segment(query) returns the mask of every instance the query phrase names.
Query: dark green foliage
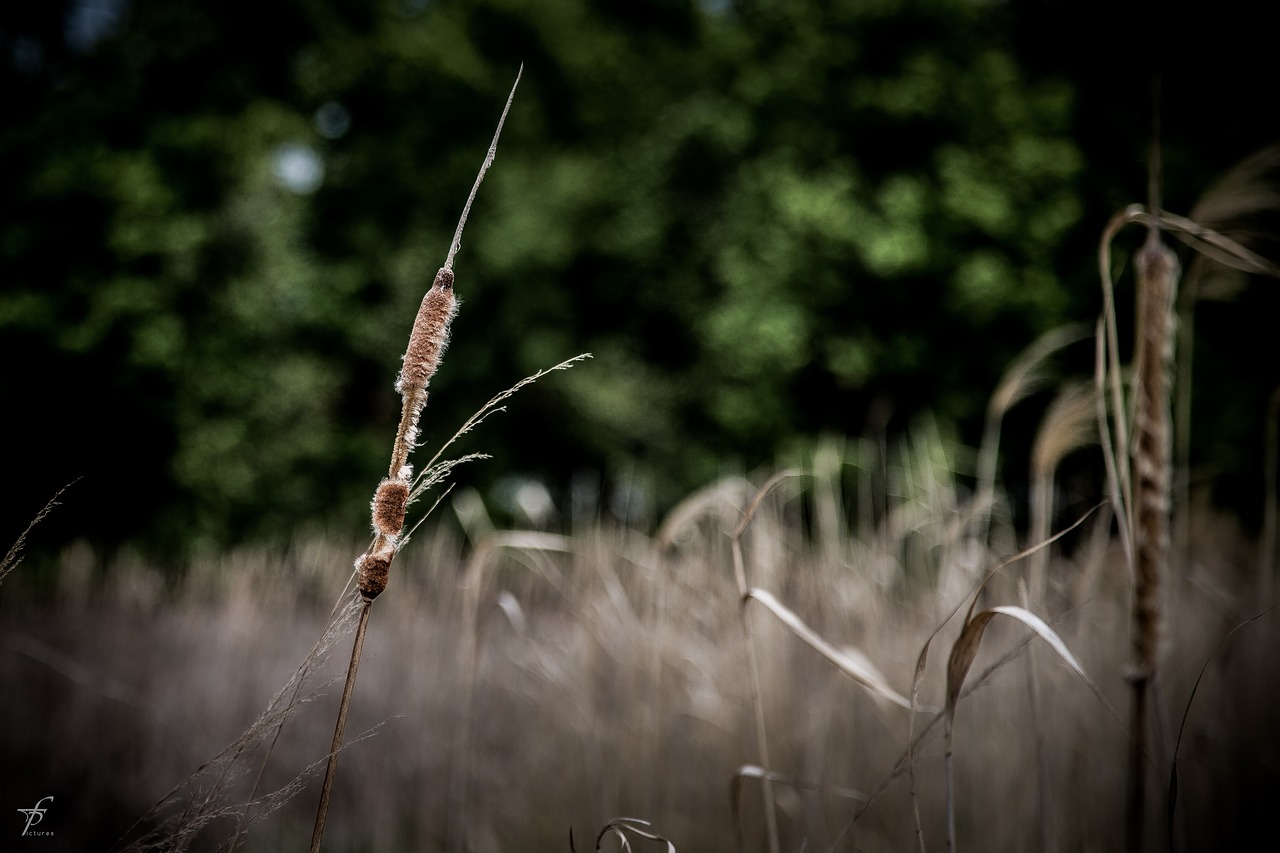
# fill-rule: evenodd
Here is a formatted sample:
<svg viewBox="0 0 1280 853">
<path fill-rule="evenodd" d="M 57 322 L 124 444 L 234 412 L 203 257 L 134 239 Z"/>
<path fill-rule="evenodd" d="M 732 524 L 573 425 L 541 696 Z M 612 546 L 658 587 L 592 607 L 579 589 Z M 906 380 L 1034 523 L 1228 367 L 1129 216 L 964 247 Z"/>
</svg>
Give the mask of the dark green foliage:
<svg viewBox="0 0 1280 853">
<path fill-rule="evenodd" d="M 425 440 L 437 444 L 492 394 L 533 371 L 588 349 L 596 360 L 528 390 L 466 447 L 496 455 L 470 482 L 531 470 L 561 487 L 575 470 L 651 471 L 665 503 L 731 465 L 756 466 L 822 431 L 859 432 L 877 400 L 905 419 L 925 407 L 972 428 L 1004 363 L 1039 331 L 1097 310 L 1091 246 L 1110 206 L 1140 197 L 1142 137 L 1081 150 L 1099 74 L 1082 55 L 1047 63 L 1035 47 L 1052 38 L 1021 11 L 953 0 L 822 3 L 322 2 L 180 4 L 133 0 L 100 42 L 69 46 L 65 24 L 82 3 L 17 5 L 0 13 L 0 79 L 8 113 L 0 145 L 0 398 L 6 411 L 7 497 L 34 502 L 79 474 L 86 476 L 68 532 L 115 541 L 139 535 L 165 548 L 288 531 L 301 521 L 355 523 L 382 471 L 399 404 L 391 387 L 417 304 L 440 263 L 518 63 L 526 69 L 493 173 L 483 187 L 456 265 L 461 312 L 423 422 Z M 1102 152 L 1130 187 L 1090 186 L 1088 163 Z M 272 170 L 291 161 L 298 169 L 293 190 Z M 19 506 L 2 523 L 19 527 L 29 515 Z"/>
</svg>

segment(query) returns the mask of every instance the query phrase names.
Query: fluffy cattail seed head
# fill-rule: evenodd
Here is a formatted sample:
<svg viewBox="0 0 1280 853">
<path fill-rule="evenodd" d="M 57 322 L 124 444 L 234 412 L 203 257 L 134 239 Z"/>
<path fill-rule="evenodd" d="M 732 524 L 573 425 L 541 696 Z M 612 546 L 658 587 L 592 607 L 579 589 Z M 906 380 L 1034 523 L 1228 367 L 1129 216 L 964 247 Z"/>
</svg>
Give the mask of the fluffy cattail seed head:
<svg viewBox="0 0 1280 853">
<path fill-rule="evenodd" d="M 378 534 L 369 548 L 355 563 L 358 574 L 360 592 L 364 598 L 371 601 L 384 591 L 389 580 L 389 571 L 391 563 L 399 547 L 395 537 Z"/>
<path fill-rule="evenodd" d="M 454 276 L 450 269 L 441 268 L 437 273 L 433 284 L 424 297 L 413 326 L 396 389 L 407 398 L 415 396 L 425 389 L 436 370 L 448 340 L 449 326 L 457 310 L 457 302 L 453 288 Z"/>
<path fill-rule="evenodd" d="M 403 480 L 383 479 L 376 490 L 372 503 L 372 518 L 376 532 L 390 536 L 398 536 L 403 529 L 410 492 L 409 483 Z"/>
</svg>

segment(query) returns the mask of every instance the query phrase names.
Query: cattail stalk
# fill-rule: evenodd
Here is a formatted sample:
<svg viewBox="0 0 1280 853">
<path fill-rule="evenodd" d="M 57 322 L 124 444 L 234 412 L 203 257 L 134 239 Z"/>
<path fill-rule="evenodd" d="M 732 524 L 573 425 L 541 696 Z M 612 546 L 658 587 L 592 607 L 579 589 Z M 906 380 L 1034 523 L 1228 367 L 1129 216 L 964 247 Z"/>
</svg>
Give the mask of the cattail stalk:
<svg viewBox="0 0 1280 853">
<path fill-rule="evenodd" d="M 427 388 L 438 367 L 448 339 L 450 325 L 457 311 L 457 302 L 453 287 L 454 275 L 451 269 L 441 268 L 423 299 L 413 326 L 396 387 L 402 396 L 402 415 L 394 441 L 388 477 L 379 484 L 370 509 L 376 538 L 356 563 L 361 595 L 370 602 L 384 591 L 388 581 L 390 564 L 399 548 L 411 490 L 413 473 L 408 457 L 417 441 L 419 419 L 428 399 Z"/>
<path fill-rule="evenodd" d="M 1133 520 L 1134 564 L 1134 588 L 1132 608 L 1132 667 L 1130 675 L 1133 693 L 1131 730 L 1133 734 L 1130 768 L 1129 850 L 1142 850 L 1145 818 L 1145 791 L 1149 696 L 1157 673 L 1161 623 L 1161 586 L 1168 573 L 1170 550 L 1171 440 L 1170 394 L 1173 352 L 1173 322 L 1174 294 L 1180 265 L 1174 253 L 1160 241 L 1158 229 L 1152 229 L 1135 259 L 1138 295 L 1137 342 L 1135 357 L 1135 391 L 1134 440 L 1132 460 L 1135 501 Z"/>
<path fill-rule="evenodd" d="M 310 853 L 319 853 L 347 717 L 372 604 L 388 585 L 391 564 L 404 540 L 402 533 L 412 490 L 413 471 L 408 458 L 418 439 L 418 422 L 427 402 L 427 388 L 437 369 L 448 340 L 450 325 L 457 311 L 453 265 L 467 218 L 479 187 L 496 156 L 496 147 L 521 76 L 518 72 L 491 143 L 465 205 L 443 267 L 439 269 L 420 306 L 410 336 L 396 388 L 402 396 L 402 414 L 395 438 L 387 477 L 380 482 L 370 506 L 375 538 L 355 563 L 362 606 L 340 706 L 313 831 Z"/>
</svg>

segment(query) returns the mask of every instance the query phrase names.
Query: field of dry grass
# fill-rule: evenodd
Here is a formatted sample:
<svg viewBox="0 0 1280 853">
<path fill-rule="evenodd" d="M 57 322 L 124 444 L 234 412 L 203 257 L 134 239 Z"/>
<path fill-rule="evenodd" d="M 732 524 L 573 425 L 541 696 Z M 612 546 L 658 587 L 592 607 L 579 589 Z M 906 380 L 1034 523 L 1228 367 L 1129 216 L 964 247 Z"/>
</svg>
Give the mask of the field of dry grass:
<svg viewBox="0 0 1280 853">
<path fill-rule="evenodd" d="M 735 773 L 760 759 L 734 572 L 731 539 L 755 487 L 733 478 L 693 497 L 653 532 L 586 521 L 567 536 L 494 534 L 471 542 L 444 524 L 413 539 L 370 627 L 324 845 L 331 850 L 445 850 L 566 850 L 570 827 L 583 850 L 606 820 L 621 815 L 643 818 L 681 850 L 735 850 L 767 850 L 760 779 Z M 283 553 L 244 552 L 196 566 L 179 585 L 127 555 L 101 574 L 92 553 L 74 548 L 63 556 L 55 589 L 37 593 L 11 578 L 4 588 L 0 715 L 5 801 L 21 809 L 54 794 L 45 822 L 60 850 L 106 849 L 155 801 L 238 738 L 288 681 L 320 635 L 360 547 L 353 541 L 301 541 Z M 810 476 L 787 479 L 769 493 L 742 535 L 747 584 L 770 592 L 829 642 L 874 665 L 894 692 L 907 697 L 921 645 L 1014 545 L 998 524 L 990 546 L 953 522 L 963 514 L 952 484 L 914 453 L 888 466 L 882 511 L 846 530 L 847 477 Z M 1127 734 L 1076 673 L 1019 624 L 994 621 L 966 684 L 980 686 L 958 703 L 954 734 L 958 846 L 965 849 L 1037 849 L 1045 837 L 1058 850 L 1123 850 Z M 910 779 L 902 770 L 910 712 L 848 678 L 754 601 L 749 608 L 782 850 L 901 850 L 915 847 Z M 1190 849 L 1232 849 L 1272 828 L 1268 808 L 1280 777 L 1275 617 L 1242 628 L 1211 661 L 1188 718 L 1178 751 L 1180 818 Z M 1172 585 L 1161 695 L 1174 737 L 1199 669 L 1234 624 L 1262 609 L 1243 580 L 1256 552 L 1231 525 L 1205 511 L 1195 514 L 1188 576 Z M 1119 550 L 1097 512 L 1072 535 L 1070 558 L 1051 552 L 1047 600 L 1031 607 L 1047 618 L 1113 707 L 1126 708 L 1129 587 Z M 349 643 L 342 641 L 328 664 L 309 681 L 266 766 L 259 798 L 312 767 L 302 791 L 245 833 L 242 849 L 295 849 L 308 834 Z M 925 842 L 939 850 L 945 837 L 942 727 L 936 724 L 915 749 L 916 782 Z M 207 773 L 177 799 L 179 806 L 239 806 L 246 799 L 272 729 L 225 774 Z M 943 705 L 944 664 L 962 616 L 943 626 L 925 671 L 915 731 L 921 732 Z M 983 606 L 1017 603 L 1022 560 L 983 592 Z M 214 850 L 234 834 L 237 817 L 212 819 L 191 848 Z M 469 618 L 465 578 L 478 579 L 476 619 Z M 1163 840 L 1163 818 L 1152 805 L 1151 834 Z M 469 623 L 475 625 L 474 667 L 465 651 Z"/>
</svg>

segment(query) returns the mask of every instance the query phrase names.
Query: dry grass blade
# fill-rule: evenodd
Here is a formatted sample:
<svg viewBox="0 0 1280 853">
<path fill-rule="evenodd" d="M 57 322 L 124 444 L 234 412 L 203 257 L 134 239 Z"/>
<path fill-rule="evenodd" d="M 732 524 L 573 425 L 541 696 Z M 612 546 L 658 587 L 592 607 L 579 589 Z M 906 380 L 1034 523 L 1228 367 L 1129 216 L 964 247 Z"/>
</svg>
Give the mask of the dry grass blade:
<svg viewBox="0 0 1280 853">
<path fill-rule="evenodd" d="M 670 840 L 648 830 L 651 823 L 642 819 L 625 817 L 617 817 L 608 821 L 600 831 L 597 837 L 594 850 L 600 851 L 605 838 L 612 834 L 618 839 L 622 849 L 629 852 L 631 848 L 627 833 L 631 833 L 644 839 L 666 844 L 669 853 L 676 853 L 676 847 Z M 570 832 L 570 852 L 575 853 L 576 849 L 574 843 L 573 833 L 571 827 Z"/>
<path fill-rule="evenodd" d="M 1280 602 L 1238 624 L 1227 633 L 1206 659 L 1199 672 L 1187 700 L 1172 754 L 1169 783 L 1168 821 L 1170 838 L 1175 838 L 1176 823 L 1175 819 L 1178 802 L 1178 754 L 1191 710 L 1199 688 L 1212 662 L 1236 633 L 1280 608 Z"/>
<path fill-rule="evenodd" d="M 1033 443 L 1031 470 L 1031 513 L 1030 536 L 1032 542 L 1047 540 L 1053 512 L 1053 487 L 1054 473 L 1063 458 L 1093 441 L 1096 434 L 1096 391 L 1090 384 L 1072 382 L 1066 385 L 1049 405 Z M 1038 550 L 1032 557 L 1029 571 L 1031 599 L 1036 602 L 1043 601 L 1047 586 L 1049 548 Z"/>
<path fill-rule="evenodd" d="M 763 705 L 758 661 L 751 627 L 750 614 L 746 607 L 748 590 L 741 540 L 752 518 L 766 496 L 782 481 L 801 475 L 797 470 L 785 470 L 777 473 L 763 485 L 745 510 L 732 538 L 731 546 L 736 584 L 740 598 L 739 614 L 750 677 L 751 697 L 755 716 L 758 756 L 761 766 L 770 767 L 766 722 Z M 766 829 L 768 837 L 770 853 L 780 853 L 776 808 L 770 782 L 766 779 L 763 783 L 764 790 Z"/>
<path fill-rule="evenodd" d="M 735 524 L 742 514 L 741 504 L 745 503 L 752 487 L 747 480 L 739 475 L 724 478 L 698 490 L 681 501 L 669 512 L 658 529 L 655 539 L 660 550 L 665 551 L 680 541 L 687 531 L 701 519 L 719 515 L 722 519 L 731 511 Z M 725 529 L 731 525 L 726 522 Z"/>
<path fill-rule="evenodd" d="M 1099 268 L 1104 300 L 1103 316 L 1100 325 L 1104 327 L 1105 335 L 1099 337 L 1097 348 L 1096 382 L 1100 389 L 1099 430 L 1104 446 L 1111 446 L 1117 454 L 1124 454 L 1126 461 L 1129 448 L 1129 416 L 1123 393 L 1113 279 L 1111 269 L 1111 243 L 1123 227 L 1146 213 L 1141 205 L 1134 204 L 1114 216 L 1104 230 L 1099 247 Z M 1125 540 L 1125 554 L 1132 570 L 1132 544 L 1129 540 L 1128 524 L 1132 516 L 1131 510 L 1133 503 L 1128 461 L 1124 465 L 1117 464 L 1108 471 L 1117 519 L 1121 520 L 1122 536 Z M 1107 409 L 1108 398 L 1110 402 L 1110 415 Z"/>
<path fill-rule="evenodd" d="M 455 750 L 457 757 L 450 779 L 449 812 L 452 823 L 448 845 L 451 850 L 465 850 L 465 838 L 471 710 L 474 702 L 478 648 L 479 614 L 480 600 L 492 554 L 499 549 L 568 552 L 572 551 L 572 542 L 565 536 L 538 532 L 512 531 L 490 535 L 475 549 L 466 568 L 463 581 L 464 593 L 463 619 L 459 657 L 462 682 L 459 687 L 462 702 L 455 730 Z"/>
<path fill-rule="evenodd" d="M 1022 607 L 1010 606 L 995 606 L 970 615 L 951 650 L 947 666 L 946 721 L 944 730 L 947 802 L 948 850 L 955 849 L 955 804 L 952 767 L 954 718 L 963 682 L 978 653 L 986 627 L 996 615 L 1002 615 L 1018 620 L 1038 634 L 1076 672 L 1124 730 L 1123 721 L 1104 695 L 1054 630 L 1038 616 Z"/>
<path fill-rule="evenodd" d="M 918 839 L 921 839 L 918 805 L 914 787 L 914 752 L 945 718 L 945 710 L 938 710 L 926 725 L 917 732 L 912 727 L 912 735 L 895 765 L 868 797 L 862 808 L 856 813 L 828 852 L 836 853 L 841 847 L 845 838 L 858 822 L 899 777 L 906 775 L 911 779 L 912 787 L 911 795 L 914 809 L 915 829 Z M 1014 660 L 1030 645 L 1034 635 L 1028 635 L 984 670 L 977 678 L 971 680 L 961 692 L 960 699 L 966 698 L 989 684 L 997 673 Z"/>
<path fill-rule="evenodd" d="M 762 502 L 773 489 L 786 480 L 804 476 L 804 472 L 793 469 L 785 469 L 774 474 L 757 492 L 748 506 L 743 512 L 739 523 L 734 534 L 735 540 L 740 540 Z M 740 591 L 745 593 L 745 583 Z"/>
<path fill-rule="evenodd" d="M 1189 218 L 1196 222 L 1215 225 L 1280 208 L 1280 192 L 1272 183 L 1265 180 L 1267 175 L 1280 169 L 1280 145 L 1271 145 L 1257 152 L 1236 165 L 1206 191 L 1191 210 Z"/>
<path fill-rule="evenodd" d="M 1277 539 L 1280 526 L 1280 494 L 1277 490 L 1278 468 L 1280 464 L 1280 387 L 1273 391 L 1269 402 L 1266 422 L 1264 456 L 1264 494 L 1263 527 L 1259 545 L 1260 553 L 1258 572 L 1258 601 L 1270 601 L 1273 595 Z"/>
<path fill-rule="evenodd" d="M 592 358 L 592 353 L 582 353 L 522 379 L 504 391 L 496 395 L 487 402 L 466 421 L 449 440 L 445 442 L 428 462 L 415 482 L 415 490 L 422 486 L 425 477 L 440 461 L 445 451 L 457 441 L 470 432 L 494 412 L 505 410 L 499 405 L 524 388 L 553 372 L 569 369 L 580 361 Z"/>
<path fill-rule="evenodd" d="M 1050 381 L 1046 363 L 1055 352 L 1088 337 L 1088 327 L 1081 324 L 1071 324 L 1053 329 L 1041 335 L 1010 363 L 988 403 L 985 425 L 977 463 L 978 488 L 974 506 L 976 511 L 987 513 L 993 501 L 1002 421 L 1006 413 L 1019 402 L 1043 388 Z M 981 532 L 981 538 L 986 539 L 986 526 Z"/>
<path fill-rule="evenodd" d="M 1124 725 L 1122 719 L 1055 631 L 1037 615 L 1024 608 L 1006 605 L 985 609 L 973 615 L 966 623 L 949 656 L 947 671 L 946 707 L 949 717 L 953 720 L 963 682 L 979 650 L 983 635 L 988 623 L 997 615 L 1004 615 L 1019 621 L 1039 635 L 1080 677 L 1123 729 Z"/>
<path fill-rule="evenodd" d="M 1005 371 L 988 404 L 988 416 L 1001 417 L 1016 404 L 1045 387 L 1050 380 L 1045 365 L 1050 356 L 1062 349 L 1089 336 L 1088 327 L 1083 324 L 1069 324 L 1045 332 L 1017 356 Z"/>
<path fill-rule="evenodd" d="M 496 128 L 492 141 L 482 165 L 479 170 L 459 221 L 444 264 L 445 269 L 452 270 L 455 256 L 460 247 L 463 230 L 479 188 L 496 157 L 498 142 L 523 72 L 523 64 L 521 64 Z"/>
<path fill-rule="evenodd" d="M 873 694 L 905 709 L 911 709 L 911 703 L 891 687 L 884 676 L 860 650 L 843 651 L 831 645 L 791 610 L 779 602 L 772 593 L 758 588 L 749 589 L 744 599 L 754 599 L 772 613 L 796 636 L 824 657 L 840 671 Z"/>
<path fill-rule="evenodd" d="M 1091 443 L 1095 435 L 1095 391 L 1090 384 L 1073 382 L 1067 384 L 1049 406 L 1038 431 L 1032 448 L 1032 471 L 1035 476 L 1049 475 L 1068 454 Z"/>
<path fill-rule="evenodd" d="M 1123 550 L 1127 561 L 1131 564 L 1132 548 L 1128 521 L 1129 517 L 1124 474 L 1128 468 L 1120 465 L 1110 428 L 1107 402 L 1108 379 L 1107 356 L 1107 318 L 1099 317 L 1096 327 L 1096 337 L 1094 387 L 1098 435 L 1108 482 L 1108 499 L 1117 522 Z M 1121 429 L 1117 425 L 1117 434 Z"/>
<path fill-rule="evenodd" d="M 852 789 L 827 786 L 817 783 L 801 781 L 770 771 L 756 765 L 743 765 L 736 772 L 730 782 L 730 800 L 732 817 L 738 849 L 743 849 L 743 834 L 741 822 L 741 800 L 746 781 L 751 778 L 796 789 L 816 791 L 833 796 L 864 802 L 868 800 L 867 795 Z"/>
<path fill-rule="evenodd" d="M 29 523 L 13 544 L 0 562 L 0 584 L 22 562 L 22 552 L 25 545 L 27 535 L 56 507 L 60 505 L 59 500 L 63 493 L 78 481 L 78 478 L 57 491 Z"/>
<path fill-rule="evenodd" d="M 302 688 L 311 674 L 321 668 L 337 642 L 353 630 L 361 606 L 357 597 L 344 595 L 324 632 L 292 677 L 275 695 L 264 712 L 232 743 L 165 794 L 125 832 L 112 848 L 133 851 L 160 849 L 181 850 L 211 821 L 224 815 L 247 815 L 250 807 L 267 803 L 272 811 L 284 803 L 270 796 L 253 799 L 241 806 L 224 806 L 220 802 L 236 782 L 248 773 L 247 763 L 241 758 L 252 754 L 256 745 L 274 730 L 273 738 L 285 721 L 316 696 L 318 691 L 302 696 Z M 134 832 L 146 822 L 155 822 L 155 827 L 135 838 Z M 308 769 L 307 773 L 329 760 L 327 756 Z M 163 814 L 185 802 L 176 814 Z M 199 792 L 204 796 L 196 801 Z"/>
<path fill-rule="evenodd" d="M 925 848 L 922 825 L 916 788 L 914 751 L 916 742 L 915 723 L 923 677 L 931 644 L 967 601 L 971 601 L 969 611 L 966 615 L 966 623 L 971 619 L 979 596 L 988 583 L 1006 568 L 1046 547 L 1084 523 L 1102 504 L 1098 504 L 1091 508 L 1071 525 L 1042 542 L 1036 544 L 1007 559 L 991 570 L 970 594 L 960 599 L 955 606 L 930 635 L 922 646 L 913 675 L 910 703 L 908 738 L 906 761 L 910 782 L 913 816 L 919 849 L 923 852 Z"/>
<path fill-rule="evenodd" d="M 1192 219 L 1163 211 L 1155 217 L 1141 205 L 1133 204 L 1114 216 L 1104 232 L 1103 241 L 1108 244 L 1125 225 L 1135 223 L 1149 227 L 1156 226 L 1166 230 L 1195 250 L 1228 267 L 1249 273 L 1280 277 L 1280 267 L 1259 254 L 1248 249 L 1238 241 Z M 1109 246 L 1103 255 L 1106 273 L 1105 281 L 1110 282 L 1109 263 Z"/>
</svg>

